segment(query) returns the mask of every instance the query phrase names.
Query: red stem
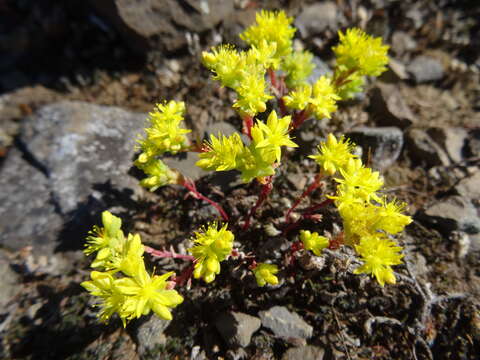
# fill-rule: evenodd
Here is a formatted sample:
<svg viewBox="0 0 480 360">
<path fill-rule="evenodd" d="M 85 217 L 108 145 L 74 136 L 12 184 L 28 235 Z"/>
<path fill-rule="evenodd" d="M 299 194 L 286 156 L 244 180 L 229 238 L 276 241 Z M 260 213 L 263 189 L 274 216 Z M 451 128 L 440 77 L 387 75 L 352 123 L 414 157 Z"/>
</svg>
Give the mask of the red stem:
<svg viewBox="0 0 480 360">
<path fill-rule="evenodd" d="M 287 114 L 287 109 L 284 102 L 283 98 L 282 97 L 278 100 L 279 104 L 279 107 L 282 118 L 283 117 Z"/>
<path fill-rule="evenodd" d="M 333 203 L 334 200 L 332 199 L 327 199 L 319 203 L 308 208 L 302 216 L 305 217 L 312 215 L 315 211 L 319 209 L 329 205 L 329 204 Z"/>
<path fill-rule="evenodd" d="M 292 130 L 296 129 L 303 124 L 304 121 L 309 117 L 310 113 L 310 112 L 305 109 L 295 114 L 293 118 L 292 126 Z"/>
<path fill-rule="evenodd" d="M 152 256 L 162 258 L 176 258 L 189 261 L 194 261 L 195 259 L 193 256 L 174 253 L 169 251 L 159 250 L 146 246 L 144 246 L 144 251 Z"/>
<path fill-rule="evenodd" d="M 224 221 L 228 221 L 229 219 L 228 215 L 226 213 L 220 205 L 214 201 L 208 198 L 199 192 L 196 188 L 195 184 L 192 180 L 186 179 L 185 178 L 181 184 L 182 185 L 190 191 L 196 199 L 200 199 L 205 201 L 212 205 L 214 207 L 215 207 L 222 217 Z"/>
<path fill-rule="evenodd" d="M 252 139 L 251 130 L 253 126 L 253 117 L 248 115 L 246 115 L 243 117 L 244 125 L 244 133 L 251 139 Z"/>
<path fill-rule="evenodd" d="M 313 183 L 307 188 L 295 202 L 292 207 L 288 210 L 285 216 L 285 220 L 288 224 L 290 221 L 290 216 L 293 210 L 299 205 L 302 200 L 320 186 L 321 186 L 320 182 L 321 176 L 320 174 L 317 174 L 314 179 Z"/>
<path fill-rule="evenodd" d="M 269 194 L 272 190 L 273 188 L 272 181 L 273 177 L 269 176 L 266 183 L 262 186 L 261 192 L 258 199 L 257 200 L 256 204 L 252 207 L 245 221 L 245 223 L 243 227 L 243 230 L 249 229 L 251 217 L 255 214 L 256 211 L 260 206 L 267 198 Z"/>
<path fill-rule="evenodd" d="M 278 85 L 275 73 L 275 71 L 271 68 L 267 70 L 268 74 L 269 75 L 272 86 L 274 88 L 278 90 Z"/>
<path fill-rule="evenodd" d="M 195 266 L 195 264 L 192 264 L 192 265 L 183 270 L 181 274 L 177 277 L 177 276 L 173 279 L 177 285 L 182 286 L 190 280 L 192 276 Z"/>
<path fill-rule="evenodd" d="M 298 241 L 291 243 L 290 252 L 290 256 L 289 265 L 292 266 L 295 264 L 295 259 L 296 261 L 295 255 L 298 251 L 304 248 L 304 246 L 302 242 Z"/>
<path fill-rule="evenodd" d="M 297 227 L 298 227 L 303 219 L 312 219 L 314 211 L 315 211 L 328 205 L 334 201 L 331 199 L 326 199 L 320 203 L 312 206 L 308 208 L 296 222 L 290 224 L 283 230 L 282 234 L 285 236 L 288 232 Z"/>
</svg>

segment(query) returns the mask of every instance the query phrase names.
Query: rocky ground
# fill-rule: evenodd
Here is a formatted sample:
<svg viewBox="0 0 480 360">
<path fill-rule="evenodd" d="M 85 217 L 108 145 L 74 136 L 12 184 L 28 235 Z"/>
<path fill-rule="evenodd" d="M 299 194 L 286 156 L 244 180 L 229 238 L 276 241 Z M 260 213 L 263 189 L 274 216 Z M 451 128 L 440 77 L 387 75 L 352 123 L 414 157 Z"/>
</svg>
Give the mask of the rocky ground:
<svg viewBox="0 0 480 360">
<path fill-rule="evenodd" d="M 480 352 L 480 26 L 480 6 L 476 0 L 333 1 L 149 0 L 56 1 L 48 0 L 0 1 L 0 310 L 0 359 L 474 359 Z M 245 268 L 235 260 L 225 264 L 218 279 L 210 285 L 195 281 L 191 289 L 180 289 L 187 300 L 174 311 L 174 320 L 170 323 L 153 317 L 132 323 L 124 330 L 118 318 L 106 325 L 98 322 L 89 296 L 78 284 L 89 277 L 88 261 L 81 251 L 87 230 L 100 221 L 100 212 L 108 209 L 123 219 L 126 231 L 139 232 L 147 245 L 185 251 L 193 230 L 216 216 L 210 207 L 186 195 L 183 189 L 171 186 L 150 194 L 138 186 L 139 174 L 132 168 L 135 138 L 143 130 L 146 114 L 161 99 L 185 100 L 187 107 L 187 123 L 196 138 L 210 132 L 239 130 L 240 121 L 231 107 L 232 94 L 214 83 L 199 62 L 200 52 L 225 41 L 241 45 L 237 36 L 260 8 L 282 8 L 296 18 L 296 44 L 314 52 L 318 75 L 332 67 L 331 47 L 337 40 L 336 30 L 358 25 L 391 45 L 389 70 L 353 101 L 343 104 L 331 121 L 310 121 L 295 135 L 301 149 L 287 154 L 275 182 L 274 191 L 248 232 L 237 231 L 238 246 L 245 251 L 256 249 L 260 259 L 270 259 L 281 265 L 296 234 L 281 235 L 283 213 L 311 180 L 317 168 L 306 158 L 328 131 L 348 134 L 364 151 L 372 166 L 382 171 L 389 193 L 407 202 L 414 220 L 400 240 L 405 249 L 405 264 L 397 267 L 398 284 L 382 288 L 370 278 L 352 275 L 351 250 L 326 251 L 321 258 L 300 255 L 298 268 L 282 271 L 280 285 L 260 290 Z M 242 185 L 235 174 L 209 175 L 193 167 L 195 156 L 167 160 L 187 175 L 198 180 L 198 189 L 219 201 L 236 220 L 256 201 L 258 185 Z M 304 227 L 333 233 L 341 223 L 334 211 L 324 211 L 321 224 L 305 223 Z M 182 271 L 185 263 L 165 259 L 153 265 L 164 270 Z M 323 197 L 318 191 L 300 207 L 300 211 Z"/>
</svg>

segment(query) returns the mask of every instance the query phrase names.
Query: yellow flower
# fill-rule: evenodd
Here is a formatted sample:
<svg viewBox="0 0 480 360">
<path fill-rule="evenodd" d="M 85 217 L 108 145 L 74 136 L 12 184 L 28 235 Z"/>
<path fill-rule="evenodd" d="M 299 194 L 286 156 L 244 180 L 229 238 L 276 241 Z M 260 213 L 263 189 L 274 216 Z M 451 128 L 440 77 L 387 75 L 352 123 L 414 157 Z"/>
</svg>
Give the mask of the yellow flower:
<svg viewBox="0 0 480 360">
<path fill-rule="evenodd" d="M 374 171 L 370 168 L 364 167 L 361 160 L 350 158 L 345 166 L 339 169 L 343 178 L 335 178 L 336 181 L 341 184 L 340 189 L 345 192 L 352 192 L 354 196 L 366 201 L 372 199 L 376 201 L 381 199 L 375 194 L 383 185 L 383 181 L 378 171 Z"/>
<path fill-rule="evenodd" d="M 256 267 L 252 270 L 255 276 L 258 286 L 262 287 L 266 285 L 267 283 L 271 285 L 277 285 L 279 281 L 275 275 L 279 272 L 277 265 L 270 264 L 264 263 L 258 263 Z"/>
<path fill-rule="evenodd" d="M 329 78 L 325 76 L 321 76 L 314 84 L 312 90 L 312 96 L 309 102 L 310 104 L 309 109 L 314 113 L 316 117 L 320 119 L 325 117 L 327 118 L 331 118 L 331 113 L 336 111 L 337 107 L 336 103 L 340 98 L 336 93 L 334 87 L 331 82 Z"/>
<path fill-rule="evenodd" d="M 144 259 L 143 261 L 144 248 L 139 234 L 134 234 L 136 235 L 129 234 L 127 239 L 120 250 L 115 252 L 106 263 L 106 269 L 114 271 L 120 271 L 129 276 L 135 276 L 140 270 L 138 269 L 144 268 Z"/>
<path fill-rule="evenodd" d="M 374 38 L 357 28 L 347 29 L 345 34 L 339 31 L 340 43 L 333 50 L 337 58 L 337 65 L 343 65 L 348 69 L 356 70 L 361 75 L 378 76 L 386 70 L 386 65 L 388 62 L 388 46 L 382 44 L 382 38 Z"/>
<path fill-rule="evenodd" d="M 252 45 L 246 54 L 246 61 L 247 65 L 252 65 L 256 66 L 259 65 L 262 69 L 257 69 L 264 74 L 266 69 L 276 69 L 279 67 L 280 61 L 279 59 L 275 57 L 277 47 L 275 43 L 268 43 L 265 39 L 256 46 Z"/>
<path fill-rule="evenodd" d="M 297 87 L 296 89 L 292 91 L 287 95 L 283 97 L 286 106 L 292 109 L 297 110 L 305 110 L 310 103 L 312 92 L 312 88 L 309 84 L 303 85 Z"/>
<path fill-rule="evenodd" d="M 355 270 L 356 275 L 362 273 L 374 275 L 382 288 L 385 283 L 391 284 L 395 284 L 396 280 L 391 266 L 401 264 L 403 255 L 401 253 L 401 247 L 396 245 L 393 241 L 380 234 L 371 236 L 362 238 L 359 244 L 355 246 L 355 249 L 361 257 L 364 264 Z"/>
<path fill-rule="evenodd" d="M 200 160 L 195 164 L 205 170 L 227 171 L 234 169 L 238 166 L 237 161 L 239 155 L 243 152 L 244 146 L 239 134 L 234 132 L 231 136 L 227 137 L 223 135 L 219 134 L 217 139 L 213 134 L 210 137 L 210 141 L 205 144 L 208 150 L 208 151 L 199 154 Z"/>
<path fill-rule="evenodd" d="M 215 74 L 214 79 L 219 80 L 223 86 L 234 88 L 237 86 L 242 77 L 242 71 L 245 65 L 245 60 L 241 54 L 236 51 L 232 45 L 220 45 L 219 47 L 213 48 L 211 52 L 202 52 L 202 58 L 203 64 Z"/>
<path fill-rule="evenodd" d="M 97 271 L 91 271 L 91 281 L 86 281 L 79 284 L 83 287 L 93 296 L 99 297 L 100 302 L 95 306 L 101 307 L 98 316 L 102 322 L 107 322 L 114 313 L 120 312 L 125 300 L 125 296 L 118 291 L 114 284 L 114 279 L 110 273 L 99 272 Z M 125 327 L 126 322 L 122 319 Z"/>
<path fill-rule="evenodd" d="M 311 232 L 307 230 L 300 230 L 300 239 L 304 246 L 305 250 L 311 250 L 316 256 L 320 256 L 323 249 L 329 247 L 329 240 L 325 237 L 320 235 L 316 232 Z"/>
<path fill-rule="evenodd" d="M 402 231 L 406 226 L 412 222 L 411 217 L 401 213 L 405 208 L 405 204 L 401 203 L 394 199 L 389 203 L 386 198 L 383 198 L 381 204 L 378 208 L 378 219 L 375 225 L 377 229 L 381 229 L 388 233 L 392 234 L 396 234 Z"/>
<path fill-rule="evenodd" d="M 147 188 L 151 191 L 154 191 L 160 187 L 170 184 L 174 184 L 178 183 L 180 175 L 177 171 L 170 168 L 160 159 L 151 158 L 146 162 L 142 162 L 140 157 L 134 164 L 148 176 L 140 181 L 140 185 Z"/>
<path fill-rule="evenodd" d="M 275 57 L 279 58 L 286 55 L 292 51 L 292 40 L 296 29 L 290 25 L 293 22 L 293 18 L 287 16 L 284 11 L 275 12 L 262 10 L 262 11 L 256 14 L 256 24 L 249 27 L 240 35 L 240 38 L 249 44 L 258 47 L 263 41 L 276 44 L 276 52 Z"/>
<path fill-rule="evenodd" d="M 298 147 L 289 137 L 289 128 L 291 120 L 291 116 L 286 116 L 279 119 L 274 109 L 270 114 L 267 120 L 267 125 L 261 121 L 257 121 L 256 125 L 263 133 L 263 140 L 255 143 L 255 148 L 265 148 L 269 146 L 273 147 L 275 154 L 276 161 L 280 163 L 281 155 L 281 146 Z M 254 131 L 252 128 L 252 134 Z"/>
<path fill-rule="evenodd" d="M 196 261 L 195 268 L 193 274 L 196 279 L 203 278 L 204 281 L 208 283 L 214 281 L 216 275 L 220 274 L 220 262 L 226 259 L 226 258 L 232 251 L 234 236 L 232 232 L 226 229 L 228 224 L 223 225 L 219 230 L 217 222 L 213 222 L 206 227 L 195 233 L 195 237 L 194 241 L 196 245 L 188 250 L 195 257 Z"/>
<path fill-rule="evenodd" d="M 305 84 L 306 80 L 311 74 L 315 67 L 312 61 L 314 55 L 307 51 L 295 51 L 285 56 L 282 62 L 281 68 L 285 71 L 287 75 L 285 80 L 288 87 L 291 88 L 301 85 Z"/>
<path fill-rule="evenodd" d="M 125 295 L 124 302 L 119 312 L 119 314 L 125 325 L 125 320 L 131 320 L 140 316 L 149 314 L 151 310 L 158 316 L 165 320 L 172 320 L 171 309 L 183 302 L 183 298 L 176 290 L 166 290 L 166 281 L 174 272 L 170 272 L 159 276 L 157 275 L 151 276 L 146 272 L 143 266 L 133 278 L 127 277 L 115 280 L 115 286 L 121 294 Z"/>
<path fill-rule="evenodd" d="M 318 146 L 319 154 L 308 156 L 313 159 L 322 167 L 324 171 L 330 175 L 332 175 L 340 169 L 346 166 L 350 160 L 355 158 L 356 156 L 351 153 L 353 149 L 353 144 L 349 140 L 344 138 L 343 135 L 338 141 L 333 134 L 328 134 L 326 142 L 323 142 Z"/>
<path fill-rule="evenodd" d="M 107 211 L 102 212 L 102 219 L 103 227 L 101 228 L 94 226 L 87 239 L 86 247 L 84 251 L 87 256 L 95 252 L 102 252 L 102 258 L 105 257 L 105 254 L 110 252 L 110 248 L 115 248 L 123 242 L 124 235 L 121 229 L 122 222 L 121 219 L 113 215 Z"/>
<path fill-rule="evenodd" d="M 183 115 L 185 111 L 185 106 L 184 102 L 169 101 L 163 103 L 157 104 L 154 110 L 149 115 L 150 127 L 145 129 L 147 136 L 145 140 L 139 140 L 140 147 L 146 155 L 140 158 L 140 162 L 145 162 L 154 155 L 161 155 L 166 152 L 174 153 L 183 150 L 187 147 L 188 141 L 185 135 L 191 131 L 191 130 L 181 128 L 180 125 L 183 120 Z"/>
<path fill-rule="evenodd" d="M 238 95 L 238 98 L 233 107 L 237 109 L 242 114 L 246 114 L 250 116 L 253 116 L 266 110 L 266 102 L 273 97 L 266 92 L 266 84 L 263 72 L 259 74 L 254 72 L 243 73 L 243 76 L 238 85 L 235 89 Z"/>
</svg>

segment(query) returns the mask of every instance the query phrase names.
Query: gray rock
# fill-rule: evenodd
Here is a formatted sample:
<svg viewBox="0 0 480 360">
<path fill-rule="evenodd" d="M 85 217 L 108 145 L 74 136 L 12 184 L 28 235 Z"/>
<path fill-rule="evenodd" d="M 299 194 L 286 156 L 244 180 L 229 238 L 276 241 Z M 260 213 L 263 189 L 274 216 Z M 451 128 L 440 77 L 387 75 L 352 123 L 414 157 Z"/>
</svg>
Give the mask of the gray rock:
<svg viewBox="0 0 480 360">
<path fill-rule="evenodd" d="M 90 0 L 92 4 L 102 16 L 106 18 L 123 36 L 131 48 L 137 51 L 143 52 L 150 48 L 161 46 L 168 51 L 174 51 L 188 45 L 187 32 L 201 32 L 212 28 L 223 20 L 227 20 L 234 10 L 234 0 L 188 0 L 180 2 L 175 0 Z"/>
<path fill-rule="evenodd" d="M 401 152 L 403 145 L 403 134 L 401 130 L 395 127 L 380 127 L 376 128 L 362 127 L 358 127 L 350 131 L 347 135 L 354 143 L 362 147 L 365 163 L 369 157 L 372 167 L 379 169 L 385 169 L 393 164 L 398 158 Z"/>
<path fill-rule="evenodd" d="M 19 276 L 12 270 L 8 256 L 2 251 L 0 251 L 0 272 L 2 275 L 0 278 L 0 289 L 1 287 L 0 296 L 0 313 L 4 313 L 5 308 L 12 298 L 19 290 Z"/>
<path fill-rule="evenodd" d="M 469 200 L 459 196 L 451 196 L 446 199 L 438 201 L 429 206 L 424 212 L 419 214 L 419 219 L 447 234 L 453 231 L 462 231 L 468 234 L 476 234 L 480 233 L 480 220 L 477 211 L 473 205 Z"/>
<path fill-rule="evenodd" d="M 295 25 L 298 29 L 302 38 L 308 38 L 328 29 L 333 31 L 337 31 L 340 23 L 341 23 L 343 18 L 337 8 L 336 3 L 329 1 L 315 4 L 305 7 L 295 20 Z"/>
<path fill-rule="evenodd" d="M 63 223 L 62 217 L 56 210 L 48 179 L 44 174 L 24 159 L 20 151 L 15 148 L 10 150 L 1 171 L 0 182 L 0 226 L 0 245 L 10 250 L 18 250 L 29 245 L 33 245 L 36 251 L 41 253 L 50 252 L 53 248 Z"/>
<path fill-rule="evenodd" d="M 126 175 L 132 166 L 135 145 L 138 134 L 142 134 L 145 123 L 145 115 L 128 112 L 118 108 L 94 105 L 78 102 L 62 102 L 44 107 L 25 123 L 20 138 L 26 149 L 47 175 L 58 209 L 62 214 L 66 214 L 76 209 L 79 203 L 85 202 L 90 195 L 100 195 L 92 190 L 93 185 L 110 182 L 113 186 L 119 189 L 125 188 L 138 189 L 137 180 Z"/>
<path fill-rule="evenodd" d="M 422 55 L 416 57 L 407 67 L 407 71 L 409 72 L 416 83 L 422 83 L 436 81 L 441 80 L 444 76 L 444 69 L 442 63 L 438 60 L 428 56 Z"/>
<path fill-rule="evenodd" d="M 323 348 L 318 347 L 314 346 L 307 345 L 305 346 L 289 348 L 282 356 L 282 360 L 323 360 L 325 352 Z"/>
<path fill-rule="evenodd" d="M 372 89 L 371 98 L 371 106 L 377 123 L 382 126 L 395 126 L 403 129 L 415 123 L 417 119 L 405 101 L 400 92 L 398 87 L 392 84 L 387 84 L 379 84 L 374 88 Z"/>
<path fill-rule="evenodd" d="M 291 312 L 286 308 L 281 306 L 274 306 L 268 310 L 259 312 L 261 320 L 263 326 L 269 329 L 274 333 L 276 337 L 288 339 L 292 338 L 299 339 L 307 339 L 311 337 L 313 333 L 313 328 L 301 318 L 298 314 Z"/>
<path fill-rule="evenodd" d="M 464 157 L 464 149 L 466 142 L 468 134 L 464 128 L 456 128 L 437 127 L 428 129 L 428 133 L 446 152 L 450 159 L 454 162 L 461 162 Z"/>
<path fill-rule="evenodd" d="M 477 203 L 480 203 L 480 171 L 477 171 L 476 173 L 459 181 L 459 183 L 455 186 L 455 190 L 462 196 L 469 199 Z"/>
<path fill-rule="evenodd" d="M 238 312 L 230 312 L 226 313 L 222 313 L 215 321 L 215 326 L 227 344 L 236 347 L 247 347 L 250 343 L 252 334 L 260 328 L 262 322 L 258 318 L 250 315 Z"/>
<path fill-rule="evenodd" d="M 99 212 L 112 205 L 119 205 L 129 201 L 131 196 L 140 191 L 137 179 L 128 175 L 135 152 L 134 147 L 137 135 L 143 130 L 146 115 L 131 113 L 117 108 L 93 105 L 77 102 L 61 102 L 41 108 L 38 112 L 25 120 L 21 131 L 20 142 L 23 155 L 16 148 L 9 154 L 2 169 L 0 203 L 0 244 L 15 251 L 28 244 L 47 253 L 55 247 L 55 242 L 63 231 L 62 240 L 68 241 L 72 235 L 77 236 L 86 229 L 79 230 L 78 226 L 87 226 L 85 216 L 92 212 Z"/>
<path fill-rule="evenodd" d="M 402 31 L 396 31 L 392 36 L 391 44 L 392 48 L 392 49 L 397 55 L 401 55 L 407 51 L 411 51 L 415 49 L 417 45 L 414 39 L 408 34 Z"/>
<path fill-rule="evenodd" d="M 283 257 L 284 252 L 290 248 L 291 244 L 289 240 L 284 237 L 278 236 L 274 237 L 271 237 L 264 243 L 260 249 L 258 249 L 259 253 L 263 256 L 265 256 L 271 259 L 279 259 Z"/>
<path fill-rule="evenodd" d="M 425 130 L 414 128 L 406 132 L 405 142 L 409 157 L 416 163 L 423 164 L 429 167 L 440 165 L 445 166 L 451 164 L 448 156 L 445 152 L 428 134 Z"/>
<path fill-rule="evenodd" d="M 137 320 L 138 322 L 132 330 L 134 340 L 138 345 L 137 351 L 141 357 L 149 352 L 159 345 L 164 345 L 166 342 L 166 338 L 163 333 L 170 323 L 170 321 L 164 320 L 159 318 L 153 314 L 148 319 L 144 320 Z"/>
<path fill-rule="evenodd" d="M 406 66 L 401 62 L 393 58 L 390 58 L 389 61 L 388 66 L 391 71 L 391 73 L 395 75 L 395 76 L 391 82 L 396 82 L 399 80 L 405 80 L 409 78 L 409 75 L 406 70 Z"/>
<path fill-rule="evenodd" d="M 480 129 L 473 129 L 473 130 L 469 132 L 469 136 L 467 144 L 467 148 L 468 150 L 469 156 L 474 157 L 480 157 Z"/>
</svg>

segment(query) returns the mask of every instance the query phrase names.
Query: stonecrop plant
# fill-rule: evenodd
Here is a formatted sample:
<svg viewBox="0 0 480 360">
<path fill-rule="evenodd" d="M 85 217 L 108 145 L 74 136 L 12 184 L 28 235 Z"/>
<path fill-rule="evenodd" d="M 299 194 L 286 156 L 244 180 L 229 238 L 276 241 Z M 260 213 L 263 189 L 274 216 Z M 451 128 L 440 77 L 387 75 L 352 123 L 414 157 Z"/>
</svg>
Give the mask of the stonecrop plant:
<svg viewBox="0 0 480 360">
<path fill-rule="evenodd" d="M 149 125 L 138 142 L 139 153 L 134 165 L 146 174 L 140 184 L 152 191 L 170 184 L 182 185 L 196 199 L 208 202 L 218 211 L 220 218 L 206 224 L 191 236 L 190 255 L 155 249 L 143 245 L 138 234 L 124 235 L 119 218 L 106 211 L 102 214 L 103 227 L 94 227 L 87 239 L 85 254 L 93 256 L 91 278 L 81 285 L 98 299 L 99 318 L 107 322 L 116 312 L 124 324 L 152 311 L 162 319 L 172 320 L 171 310 L 184 300 L 174 287 L 192 283 L 192 278 L 211 283 L 221 274 L 222 262 L 234 259 L 247 267 L 259 286 L 278 286 L 281 282 L 282 264 L 258 262 L 252 249 L 246 254 L 234 246 L 236 232 L 248 230 L 257 210 L 273 191 L 275 176 L 286 148 L 294 150 L 298 146 L 292 134 L 309 118 L 328 119 L 337 109 L 340 101 L 350 99 L 363 90 L 366 76 L 377 76 L 386 70 L 388 46 L 359 29 L 349 29 L 339 32 L 339 44 L 333 48 L 336 60 L 333 72 L 312 80 L 311 75 L 315 67 L 312 52 L 293 49 L 293 38 L 296 30 L 292 25 L 293 19 L 281 11 L 262 11 L 256 14 L 256 22 L 239 36 L 249 46 L 245 51 L 230 45 L 221 45 L 202 53 L 202 62 L 220 84 L 237 93 L 233 107 L 243 121 L 243 136 L 237 132 L 230 135 L 213 134 L 200 145 L 191 142 L 187 134 L 191 131 L 183 127 L 185 103 L 173 100 L 160 102 L 148 116 Z M 402 249 L 395 237 L 413 220 L 404 213 L 406 205 L 395 199 L 388 199 L 382 192 L 384 183 L 380 174 L 364 164 L 354 151 L 354 144 L 343 136 L 325 133 L 316 153 L 309 156 L 318 166 L 317 174 L 302 194 L 285 213 L 282 236 L 293 239 L 288 262 L 282 267 L 295 266 L 295 255 L 299 252 L 311 252 L 312 256 L 322 256 L 325 249 L 335 250 L 342 246 L 349 246 L 357 253 L 360 263 L 353 273 L 371 275 L 382 286 L 397 283 L 392 266 L 402 264 Z M 197 166 L 207 171 L 238 171 L 243 183 L 258 182 L 262 188 L 257 201 L 246 214 L 232 219 L 220 205 L 199 192 L 194 182 L 175 169 L 168 167 L 160 158 L 167 153 L 174 154 L 188 151 L 198 152 Z M 301 228 L 305 220 L 322 221 L 317 211 L 333 204 L 343 224 L 343 231 L 337 235 L 324 234 Z M 169 272 L 159 275 L 146 271 L 144 254 L 154 257 L 178 258 L 190 263 L 180 275 Z M 328 180 L 335 184 L 334 191 L 325 195 L 325 200 L 312 206 L 292 220 L 293 213 L 302 200 Z"/>
</svg>

